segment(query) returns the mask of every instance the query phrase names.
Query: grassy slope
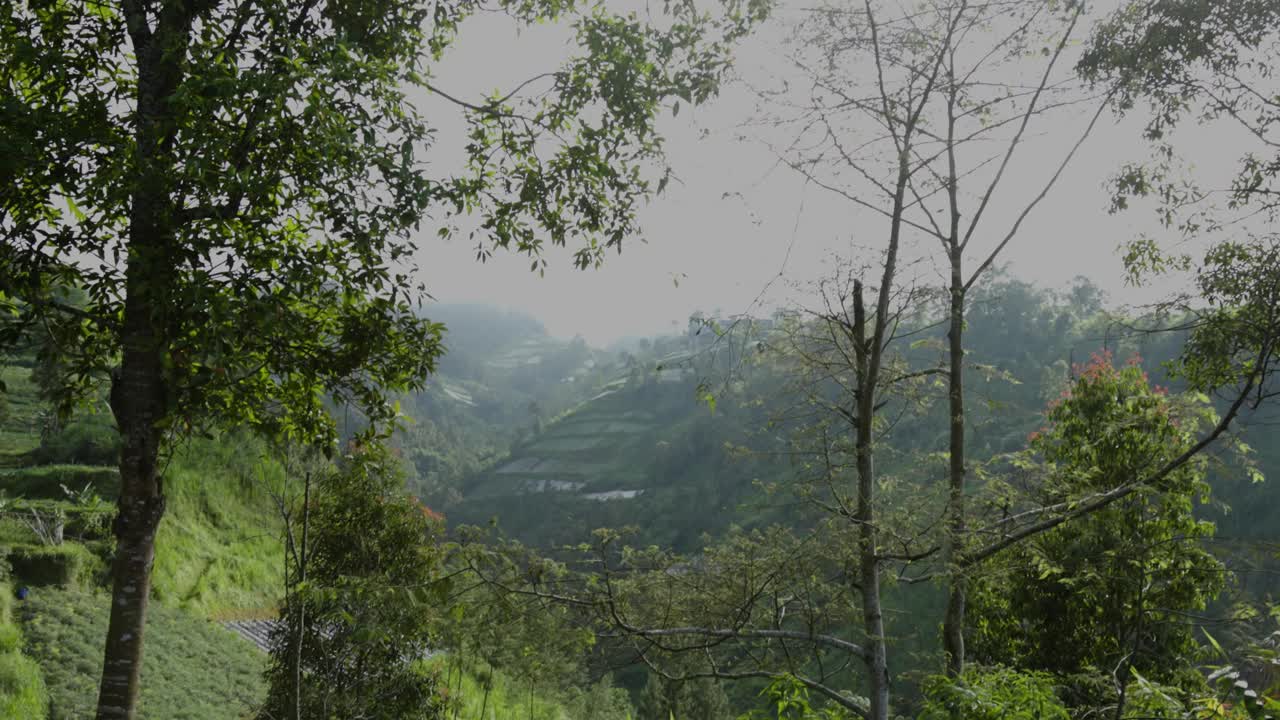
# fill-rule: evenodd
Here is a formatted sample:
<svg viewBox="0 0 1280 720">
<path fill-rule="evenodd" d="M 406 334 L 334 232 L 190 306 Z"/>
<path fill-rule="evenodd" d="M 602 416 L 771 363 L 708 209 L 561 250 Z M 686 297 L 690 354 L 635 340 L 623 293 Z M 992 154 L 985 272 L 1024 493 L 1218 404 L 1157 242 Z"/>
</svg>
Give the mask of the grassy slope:
<svg viewBox="0 0 1280 720">
<path fill-rule="evenodd" d="M 148 620 L 147 647 L 142 673 L 141 720 L 222 720 L 245 717 L 264 693 L 262 674 L 265 657 L 245 641 L 213 623 L 161 604 L 152 604 Z M 101 638 L 105 636 L 109 598 L 103 593 L 37 587 L 18 609 L 27 637 L 28 651 L 40 664 L 49 693 L 52 720 L 90 717 L 102 664 Z"/>
<path fill-rule="evenodd" d="M 278 462 L 263 459 L 260 445 L 247 438 L 229 438 L 219 441 L 197 440 L 178 450 L 165 472 L 168 512 L 158 535 L 153 595 L 161 602 L 184 608 L 202 616 L 238 616 L 263 614 L 273 608 L 281 592 L 283 556 L 280 525 L 269 489 L 282 483 L 285 474 Z"/>
<path fill-rule="evenodd" d="M 18 366 L 0 366 L 0 379 L 8 389 L 5 412 L 0 412 L 0 468 L 18 464 L 20 455 L 35 448 L 39 443 L 39 430 L 36 421 L 39 408 L 35 387 L 30 378 L 30 369 Z"/>
<path fill-rule="evenodd" d="M 270 611 L 279 595 L 282 559 L 279 526 L 267 488 L 279 486 L 284 474 L 278 462 L 262 460 L 262 445 L 242 436 L 212 440 L 195 440 L 177 449 L 165 470 L 168 510 L 160 528 L 155 566 L 153 612 L 149 617 L 142 718 L 241 718 L 263 693 L 261 671 L 266 658 L 233 634 L 208 622 L 210 616 L 255 615 Z M 27 657 L 4 651 L 5 624 L 0 621 L 0 718 L 40 718 L 47 705 L 53 718 L 86 717 L 96 692 L 108 604 L 105 594 L 38 587 L 19 613 L 26 636 Z M 63 499 L 62 484 L 77 490 L 89 482 L 107 498 L 115 495 L 117 474 L 113 468 L 79 465 L 31 466 L 29 452 L 40 445 L 38 418 L 40 406 L 28 368 L 11 365 L 0 369 L 0 377 L 7 387 L 7 411 L 0 420 L 0 489 L 9 497 Z M 36 540 L 21 521 L 0 520 L 0 541 L 9 546 Z M 15 702 L 36 703 L 39 713 Z M 0 585 L 6 599 L 10 590 Z"/>
<path fill-rule="evenodd" d="M 48 692 L 38 663 L 23 652 L 22 635 L 12 616 L 13 591 L 9 584 L 0 582 L 0 718 L 23 718 L 27 720 L 45 720 L 48 716 Z"/>
</svg>

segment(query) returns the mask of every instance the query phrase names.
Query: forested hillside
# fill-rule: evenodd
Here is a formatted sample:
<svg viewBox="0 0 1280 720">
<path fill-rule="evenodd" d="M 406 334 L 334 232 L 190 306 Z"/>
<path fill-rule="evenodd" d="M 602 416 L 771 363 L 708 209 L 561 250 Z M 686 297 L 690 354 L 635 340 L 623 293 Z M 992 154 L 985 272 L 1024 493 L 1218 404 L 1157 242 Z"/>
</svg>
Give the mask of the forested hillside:
<svg viewBox="0 0 1280 720">
<path fill-rule="evenodd" d="M 592 528 L 634 525 L 642 532 L 636 540 L 689 551 L 701 547 L 704 532 L 718 535 L 731 525 L 756 526 L 803 516 L 786 510 L 793 500 L 767 491 L 784 487 L 802 472 L 785 452 L 787 418 L 791 411 L 783 370 L 769 354 L 785 332 L 768 318 L 748 328 L 725 321 L 694 336 L 703 325 L 694 322 L 688 335 L 650 339 L 626 364 L 602 363 L 593 395 L 547 423 L 523 428 L 505 452 L 495 452 L 482 466 L 453 480 L 462 503 L 450 506 L 450 521 L 482 524 L 493 518 L 514 537 L 544 548 L 580 542 Z M 1093 354 L 1108 351 L 1120 362 L 1137 362 L 1157 384 L 1181 390 L 1179 379 L 1169 379 L 1166 364 L 1179 353 L 1185 333 L 1141 331 L 1141 319 L 1117 314 L 1105 306 L 1102 291 L 1084 279 L 1065 292 L 1051 292 L 1006 277 L 974 295 L 966 360 L 975 377 L 970 414 L 972 453 L 980 464 L 1025 447 L 1028 435 L 1044 424 L 1048 405 L 1069 386 L 1073 371 Z M 1225 462 L 1212 470 L 1213 501 L 1197 511 L 1220 526 L 1219 538 L 1272 540 L 1271 485 L 1256 482 L 1239 467 Z M 929 462 L 945 445 L 945 397 L 937 386 L 921 394 L 922 412 L 898 421 L 889 462 L 906 466 Z M 1269 410 L 1242 417 L 1238 433 L 1252 448 L 1261 475 L 1280 469 L 1280 450 L 1270 437 Z M 910 352 L 920 362 L 936 357 L 943 335 L 937 329 L 920 334 Z M 736 357 L 731 345 L 751 348 Z M 438 410 L 422 406 L 428 419 Z M 1250 582 L 1268 582 L 1264 572 Z"/>
</svg>

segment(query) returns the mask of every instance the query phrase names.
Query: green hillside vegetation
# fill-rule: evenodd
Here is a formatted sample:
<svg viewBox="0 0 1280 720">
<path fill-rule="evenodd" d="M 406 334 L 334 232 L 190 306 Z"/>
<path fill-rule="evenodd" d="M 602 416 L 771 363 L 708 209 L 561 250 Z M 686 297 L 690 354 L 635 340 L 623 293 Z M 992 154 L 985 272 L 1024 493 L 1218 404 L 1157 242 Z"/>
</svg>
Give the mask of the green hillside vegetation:
<svg viewBox="0 0 1280 720">
<path fill-rule="evenodd" d="M 114 460 L 118 445 L 106 406 L 81 408 L 64 426 L 52 431 L 52 411 L 40 397 L 31 356 L 19 356 L 2 367 L 4 410 L 0 415 L 0 493 L 8 505 L 0 510 L 0 545 L 15 570 L 14 582 L 32 589 L 12 623 L 0 625 L 0 711 L 0 717 L 80 718 L 92 711 L 100 674 L 108 597 L 102 592 L 112 547 L 106 531 L 120 479 Z M 283 530 L 276 501 L 289 475 L 278 454 L 249 434 L 233 433 L 211 438 L 191 437 L 174 447 L 164 466 L 168 510 L 159 531 L 140 718 L 232 718 L 250 717 L 265 696 L 262 674 L 267 657 L 211 620 L 274 616 L 283 590 Z M 562 383 L 551 394 L 516 390 L 521 382 L 507 368 L 489 374 L 501 392 L 475 380 L 438 379 L 432 386 L 403 400 L 409 418 L 397 439 L 407 472 L 416 480 L 415 463 L 440 477 L 461 474 L 436 461 L 443 458 L 471 471 L 482 467 L 521 430 L 530 430 L 529 404 L 540 400 L 554 411 L 584 391 Z M 574 720 L 610 716 L 573 708 L 591 694 L 538 686 L 514 685 L 501 672 L 469 670 L 458 677 L 458 718 L 527 716 L 532 698 L 534 718 Z M 64 543 L 48 546 L 24 519 L 31 508 L 67 516 Z M 544 338 L 516 338 L 501 343 L 522 355 L 539 346 L 550 356 L 573 345 Z M 521 371 L 535 372 L 535 364 L 522 364 Z M 7 602 L 13 589 L 0 587 Z"/>
<path fill-rule="evenodd" d="M 7 504 L 0 519 L 0 541 L 13 572 L 13 586 L 0 586 L 6 613 L 16 585 L 30 586 L 30 598 L 19 602 L 11 622 L 0 623 L 0 675 L 0 718 L 80 718 L 92 713 L 99 682 L 108 599 L 101 589 L 112 548 L 106 532 L 118 481 L 118 470 L 112 465 L 83 463 L 113 454 L 114 432 L 103 408 L 90 408 L 57 432 L 39 432 L 49 418 L 32 379 L 32 367 L 20 360 L 3 367 L 7 403 L 0 436 L 0 489 Z M 214 617 L 271 614 L 280 591 L 281 555 L 278 518 L 269 494 L 283 479 L 283 467 L 249 436 L 191 440 L 175 448 L 166 470 L 170 510 L 159 530 L 164 541 L 155 561 L 154 612 L 149 619 L 146 685 L 140 717 L 230 720 L 246 716 L 263 696 L 265 656 L 241 639 L 210 621 Z M 59 546 L 47 545 L 31 528 L 26 517 L 33 508 L 49 519 L 55 511 L 66 515 L 65 541 Z"/>
<path fill-rule="evenodd" d="M 40 445 L 39 419 L 42 408 L 31 375 L 30 367 L 15 363 L 0 362 L 0 380 L 7 389 L 0 410 L 0 468 L 20 464 L 23 456 Z"/>
<path fill-rule="evenodd" d="M 156 720 L 228 720 L 246 717 L 264 694 L 263 670 L 266 657 L 244 640 L 209 621 L 160 603 L 154 604 L 147 628 L 148 651 L 143 665 L 144 688 L 138 717 Z M 75 720 L 92 715 L 102 663 L 101 641 L 106 629 L 108 596 L 101 592 L 37 587 L 17 609 L 26 638 L 27 653 L 38 662 L 48 689 L 51 720 Z"/>
<path fill-rule="evenodd" d="M 400 402 L 407 421 L 392 439 L 413 492 L 447 515 L 451 525 L 482 524 L 496 516 L 503 534 L 540 548 L 580 543 L 596 527 L 635 527 L 629 541 L 693 552 L 735 527 L 762 528 L 776 522 L 803 527 L 809 518 L 785 489 L 800 468 L 790 454 L 785 377 L 768 352 L 771 322 L 741 334 L 653 338 L 614 358 L 589 352 L 590 368 L 566 382 L 537 377 L 537 363 L 489 363 L 484 357 L 525 358 L 571 347 L 533 334 L 485 345 L 490 354 L 472 353 L 482 367 L 460 365 Z M 262 657 L 208 619 L 272 616 L 282 595 L 282 530 L 275 499 L 288 479 L 287 468 L 265 444 L 244 433 L 186 440 L 174 449 L 165 470 L 169 509 L 160 529 L 153 593 L 162 636 L 202 638 L 204 660 L 157 642 L 148 645 L 148 669 L 170 680 L 144 681 L 143 717 L 233 717 L 211 700 L 195 702 L 181 715 L 165 682 L 181 683 L 192 667 L 221 667 L 221 677 L 253 676 L 233 705 L 239 718 L 262 699 Z M 63 508 L 68 514 L 68 541 L 60 548 L 46 548 L 19 517 L 0 518 L 0 535 L 19 581 L 36 587 L 20 618 L 27 637 L 26 686 L 46 683 L 51 717 L 74 717 L 93 700 L 105 599 L 97 593 L 111 549 L 100 523 L 95 527 L 81 505 L 113 501 L 119 475 L 113 466 L 94 462 L 110 449 L 109 414 L 92 411 L 41 437 L 44 416 L 29 367 L 18 362 L 4 368 L 8 399 L 0 458 L 0 485 L 11 502 Z M 1105 345 L 1121 358 L 1138 355 L 1153 377 L 1164 383 L 1161 364 L 1181 347 L 1179 335 L 1144 336 L 1121 332 L 1087 283 L 1060 295 L 1005 279 L 976 295 L 969 336 L 974 371 L 971 438 L 977 463 L 1020 448 L 1042 420 L 1043 405 L 1066 384 L 1070 365 Z M 459 720 L 518 717 L 546 720 L 627 717 L 652 681 L 635 667 L 619 673 L 620 688 L 526 681 L 481 663 L 460 674 L 446 662 L 438 667 L 457 703 Z M 1248 537 L 1267 538 L 1274 512 L 1265 501 L 1268 490 L 1227 465 L 1214 465 L 1215 504 L 1198 510 L 1238 540 L 1231 552 L 1251 550 Z M 941 404 L 922 402 L 920 412 L 901 418 L 882 460 L 889 473 L 907 480 L 891 492 L 911 497 L 911 479 L 930 472 L 931 453 L 946 436 Z M 885 600 L 898 608 L 889 624 L 906 684 L 928 673 L 937 635 L 913 618 L 937 616 L 941 593 L 889 590 Z M 726 684 L 729 706 L 740 712 L 759 703 L 760 683 Z M 1278 458 L 1259 415 L 1254 443 L 1264 473 Z M 910 350 L 923 362 L 936 350 L 937 336 L 926 335 Z M 1251 592 L 1264 592 L 1266 563 L 1263 572 L 1249 576 Z M 84 661 L 65 663 L 71 646 Z M 361 422 L 335 408 L 339 421 Z M 64 618 L 54 608 L 55 601 L 69 607 Z M 618 660 L 600 658 L 597 671 Z"/>
<path fill-rule="evenodd" d="M 504 672 L 490 667 L 460 669 L 445 660 L 434 660 L 432 666 L 442 673 L 451 696 L 457 700 L 457 718 L 464 720 L 632 720 L 632 710 L 626 691 L 603 682 L 585 689 L 573 688 L 557 699 L 548 699 L 543 689 L 520 682 Z"/>
<path fill-rule="evenodd" d="M 759 526 L 776 521 L 801 522 L 789 499 L 767 492 L 785 487 L 800 469 L 787 450 L 790 408 L 783 369 L 772 366 L 769 352 L 751 352 L 730 363 L 725 345 L 746 339 L 729 337 L 691 347 L 689 338 L 667 337 L 644 342 L 647 351 L 634 357 L 631 372 L 619 364 L 590 397 L 461 482 L 458 490 L 465 499 L 448 511 L 451 522 L 483 524 L 495 517 L 508 535 L 541 548 L 580 542 L 592 528 L 634 526 L 641 530 L 635 542 L 691 551 L 732 525 Z M 1024 447 L 1027 435 L 1042 424 L 1044 405 L 1067 385 L 1072 365 L 1107 346 L 1119 358 L 1137 357 L 1156 383 L 1180 387 L 1165 376 L 1164 362 L 1178 353 L 1183 337 L 1177 333 L 1145 334 L 1124 329 L 1131 322 L 1106 312 L 1101 291 L 1084 280 L 1065 292 L 1050 292 L 1006 277 L 974 292 L 967 359 L 972 369 L 969 442 L 979 464 Z M 896 421 L 893 443 L 880 452 L 887 473 L 908 478 L 927 474 L 946 438 L 944 394 L 933 388 L 920 402 L 920 410 Z M 1220 523 L 1223 536 L 1259 538 L 1276 518 L 1264 499 L 1270 490 L 1228 463 L 1215 466 L 1215 504 L 1200 511 Z M 1280 448 L 1268 440 L 1268 412 L 1243 416 L 1240 433 L 1253 444 L 1262 471 L 1280 466 Z M 909 352 L 922 365 L 937 353 L 943 335 L 936 330 L 924 333 Z M 714 409 L 704 398 L 713 389 Z M 767 329 L 755 331 L 767 341 Z"/>
<path fill-rule="evenodd" d="M 39 664 L 29 655 L 24 653 L 23 633 L 13 615 L 13 587 L 7 582 L 0 582 L 0 717 L 30 720 L 45 720 L 48 716 L 49 695 Z"/>
<path fill-rule="evenodd" d="M 739 507 L 753 491 L 751 480 L 768 467 L 738 461 L 724 443 L 740 439 L 756 416 L 746 408 L 727 406 L 715 413 L 695 399 L 696 382 L 692 375 L 672 381 L 658 381 L 656 372 L 607 388 L 512 450 L 508 457 L 468 479 L 464 490 L 467 500 L 449 513 L 456 522 L 482 523 L 497 515 L 503 528 L 516 537 L 542 546 L 581 542 L 583 529 L 607 526 L 637 525 L 645 528 L 644 541 L 686 548 L 697 546 L 703 533 L 722 531 L 732 522 L 755 516 L 758 510 Z"/>
</svg>

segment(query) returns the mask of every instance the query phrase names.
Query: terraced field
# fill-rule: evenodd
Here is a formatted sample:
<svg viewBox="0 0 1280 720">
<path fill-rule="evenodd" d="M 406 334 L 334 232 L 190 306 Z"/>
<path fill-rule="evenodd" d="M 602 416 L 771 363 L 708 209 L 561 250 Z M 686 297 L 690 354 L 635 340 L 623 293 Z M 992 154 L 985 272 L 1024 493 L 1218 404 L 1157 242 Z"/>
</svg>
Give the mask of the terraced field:
<svg viewBox="0 0 1280 720">
<path fill-rule="evenodd" d="M 642 469 L 626 459 L 644 456 L 662 434 L 662 425 L 652 412 L 635 409 L 630 393 L 641 390 L 627 388 L 625 379 L 612 385 L 616 391 L 597 396 L 562 419 L 550 425 L 540 435 L 514 450 L 510 458 L 476 480 L 469 489 L 469 496 L 477 498 L 551 492 L 572 494 L 582 498 L 602 501 L 634 498 L 644 492 L 647 479 Z"/>
<path fill-rule="evenodd" d="M 20 464 L 22 455 L 39 446 L 40 433 L 38 415 L 40 406 L 29 368 L 18 366 L 0 366 L 0 380 L 7 389 L 3 399 L 6 404 L 6 412 L 0 413 L 0 467 L 12 467 Z"/>
</svg>

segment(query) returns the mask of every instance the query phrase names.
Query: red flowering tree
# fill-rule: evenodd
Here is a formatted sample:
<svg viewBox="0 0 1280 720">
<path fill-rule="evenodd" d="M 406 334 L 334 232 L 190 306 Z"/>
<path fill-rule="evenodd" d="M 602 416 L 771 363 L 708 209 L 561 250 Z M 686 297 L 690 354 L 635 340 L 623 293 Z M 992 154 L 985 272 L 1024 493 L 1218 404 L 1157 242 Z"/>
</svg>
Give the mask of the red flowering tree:
<svg viewBox="0 0 1280 720">
<path fill-rule="evenodd" d="M 1216 558 L 1204 549 L 1202 540 L 1215 532 L 1212 523 L 1195 518 L 1194 506 L 1208 498 L 1205 457 L 1197 457 L 1109 505 L 1012 546 L 985 577 L 971 617 L 974 658 L 1052 672 L 1074 680 L 1073 705 L 1097 707 L 1123 701 L 1133 673 L 1185 688 L 1201 682 L 1188 661 L 1197 644 L 1190 618 L 1222 589 L 1226 572 Z M 1204 395 L 1173 396 L 1151 383 L 1136 359 L 1116 368 L 1107 352 L 1095 354 L 1086 366 L 1076 367 L 1071 387 L 1047 408 L 1047 426 L 1031 434 L 1024 460 L 1037 470 L 1037 480 L 1027 492 L 1041 506 L 1080 506 L 1172 462 L 1195 443 L 1200 429 L 1217 422 Z"/>
</svg>

